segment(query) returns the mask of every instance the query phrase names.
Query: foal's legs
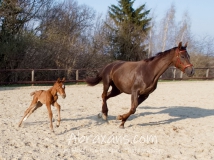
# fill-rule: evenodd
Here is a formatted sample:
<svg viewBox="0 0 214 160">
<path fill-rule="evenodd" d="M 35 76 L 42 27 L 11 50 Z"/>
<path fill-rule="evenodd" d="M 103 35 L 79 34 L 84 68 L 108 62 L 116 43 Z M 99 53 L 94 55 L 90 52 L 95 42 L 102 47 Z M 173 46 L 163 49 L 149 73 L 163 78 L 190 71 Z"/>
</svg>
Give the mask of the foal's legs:
<svg viewBox="0 0 214 160">
<path fill-rule="evenodd" d="M 122 122 L 120 126 L 120 128 L 124 128 L 124 124 L 131 114 L 134 114 L 136 111 L 137 106 L 141 103 L 146 99 L 148 98 L 148 95 L 139 95 L 139 97 L 137 91 L 136 91 L 132 93 L 131 98 L 131 108 L 129 112 L 125 114 L 121 115 L 120 114 L 117 118 L 118 120 L 122 120 Z"/>
<path fill-rule="evenodd" d="M 35 106 L 35 107 L 30 110 L 26 118 L 25 119 L 25 120 L 37 109 L 43 105 L 40 101 L 38 101 Z"/>
<path fill-rule="evenodd" d="M 61 119 L 60 115 L 60 111 L 61 107 L 56 101 L 54 104 L 54 105 L 57 109 L 58 113 L 58 122 L 57 127 L 59 127 Z"/>
<path fill-rule="evenodd" d="M 53 116 L 51 108 L 51 104 L 48 103 L 46 104 L 49 116 L 50 122 L 50 128 L 52 132 L 54 132 L 53 128 L 53 124 L 52 119 Z"/>
<path fill-rule="evenodd" d="M 30 105 L 24 113 L 24 115 L 20 122 L 19 123 L 18 127 L 19 126 L 20 127 L 24 119 L 24 121 L 27 119 L 29 112 L 35 108 L 37 103 L 37 98 L 35 97 L 33 97 L 33 99 Z M 26 118 L 26 116 L 27 116 L 27 117 Z"/>
</svg>

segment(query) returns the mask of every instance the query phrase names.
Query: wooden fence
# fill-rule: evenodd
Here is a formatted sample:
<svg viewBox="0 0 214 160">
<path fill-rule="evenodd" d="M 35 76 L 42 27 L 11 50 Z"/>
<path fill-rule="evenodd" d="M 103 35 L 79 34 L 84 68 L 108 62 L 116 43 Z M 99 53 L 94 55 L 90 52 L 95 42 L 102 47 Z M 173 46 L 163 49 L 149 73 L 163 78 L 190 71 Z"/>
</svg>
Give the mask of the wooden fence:
<svg viewBox="0 0 214 160">
<path fill-rule="evenodd" d="M 66 81 L 67 83 L 71 82 L 76 83 L 85 81 L 84 79 L 90 74 L 88 73 L 96 72 L 96 70 L 76 69 L 69 70 L 65 69 L 9 69 L 5 70 L 0 70 L 0 85 L 17 84 L 33 84 L 31 85 L 38 84 L 47 84 L 55 82 L 58 77 L 63 78 L 61 77 L 66 77 Z M 167 70 L 168 74 L 166 75 L 163 74 L 160 78 L 160 80 L 180 80 L 201 79 L 206 80 L 209 79 L 214 79 L 214 68 L 195 68 L 195 72 L 196 74 L 192 77 L 188 77 L 179 70 L 173 67 L 172 67 Z M 54 76 L 49 76 L 50 72 L 54 72 Z M 37 76 L 37 74 L 44 74 L 41 76 Z M 6 77 L 5 79 L 1 79 L 1 77 Z M 9 79 L 8 76 L 12 77 L 14 77 Z M 24 73 L 24 76 L 20 75 Z M 45 78 L 40 78 L 43 76 Z M 40 77 L 39 79 L 35 77 Z M 44 72 L 46 73 L 41 73 Z"/>
</svg>

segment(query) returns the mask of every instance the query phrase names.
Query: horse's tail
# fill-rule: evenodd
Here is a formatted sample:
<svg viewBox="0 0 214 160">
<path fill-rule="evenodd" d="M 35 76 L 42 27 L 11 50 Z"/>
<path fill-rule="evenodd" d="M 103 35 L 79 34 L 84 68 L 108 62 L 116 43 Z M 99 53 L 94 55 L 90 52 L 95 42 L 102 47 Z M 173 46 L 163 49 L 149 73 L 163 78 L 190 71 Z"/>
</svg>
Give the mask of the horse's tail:
<svg viewBox="0 0 214 160">
<path fill-rule="evenodd" d="M 33 96 L 34 95 L 36 91 L 35 91 L 31 93 L 30 92 L 30 96 Z"/>
<path fill-rule="evenodd" d="M 102 79 L 102 78 L 99 73 L 98 75 L 97 73 L 96 77 L 87 77 L 85 81 L 86 81 L 86 83 L 90 86 L 94 86 L 98 84 Z"/>
</svg>

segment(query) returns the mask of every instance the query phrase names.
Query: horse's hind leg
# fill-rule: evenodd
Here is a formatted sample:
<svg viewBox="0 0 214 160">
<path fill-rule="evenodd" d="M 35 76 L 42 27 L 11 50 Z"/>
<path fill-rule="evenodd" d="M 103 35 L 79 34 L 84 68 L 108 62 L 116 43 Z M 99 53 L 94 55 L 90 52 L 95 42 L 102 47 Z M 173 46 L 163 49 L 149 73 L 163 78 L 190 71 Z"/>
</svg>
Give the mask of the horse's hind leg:
<svg viewBox="0 0 214 160">
<path fill-rule="evenodd" d="M 105 120 L 107 120 L 108 114 L 108 109 L 106 101 L 107 100 L 108 90 L 110 86 L 108 81 L 106 84 L 103 80 L 103 87 L 102 100 L 103 100 L 102 107 L 102 113 L 97 116 L 100 117 L 101 117 Z"/>
<path fill-rule="evenodd" d="M 27 115 L 24 120 L 25 120 L 37 109 L 43 105 L 40 101 L 38 101 L 35 106 L 35 107 L 32 108 Z"/>
<path fill-rule="evenodd" d="M 112 84 L 111 87 L 112 85 L 112 90 L 109 92 L 108 93 L 106 99 L 106 100 L 112 97 L 114 97 L 120 94 L 121 94 L 121 92 L 114 84 L 113 82 Z"/>
<path fill-rule="evenodd" d="M 106 120 L 108 115 L 108 113 L 107 102 L 106 102 L 109 98 L 114 97 L 122 93 L 120 91 L 114 84 L 114 83 L 111 84 L 112 88 L 111 91 L 106 94 L 108 95 L 104 94 L 103 95 L 105 96 L 102 96 L 103 100 L 103 104 L 102 111 L 103 114 L 102 115 L 103 119 Z"/>
<path fill-rule="evenodd" d="M 19 123 L 18 127 L 19 126 L 20 127 L 23 121 L 24 121 L 28 118 L 25 116 L 28 116 L 29 112 L 36 107 L 36 102 L 33 100 L 31 104 L 24 113 L 24 115 L 20 122 Z"/>
</svg>

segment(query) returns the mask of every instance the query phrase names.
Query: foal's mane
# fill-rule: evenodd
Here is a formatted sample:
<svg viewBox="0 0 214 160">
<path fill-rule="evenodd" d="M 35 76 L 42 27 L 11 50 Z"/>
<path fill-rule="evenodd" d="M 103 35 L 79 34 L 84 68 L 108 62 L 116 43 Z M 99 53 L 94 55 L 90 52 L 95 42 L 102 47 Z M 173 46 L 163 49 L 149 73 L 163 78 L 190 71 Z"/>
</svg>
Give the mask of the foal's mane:
<svg viewBox="0 0 214 160">
<path fill-rule="evenodd" d="M 161 58 L 165 56 L 171 52 L 173 50 L 177 48 L 178 47 L 173 47 L 175 48 L 172 48 L 163 52 L 160 52 L 156 54 L 156 55 L 146 59 L 144 61 L 148 62 L 151 61 L 156 58 Z"/>
</svg>

